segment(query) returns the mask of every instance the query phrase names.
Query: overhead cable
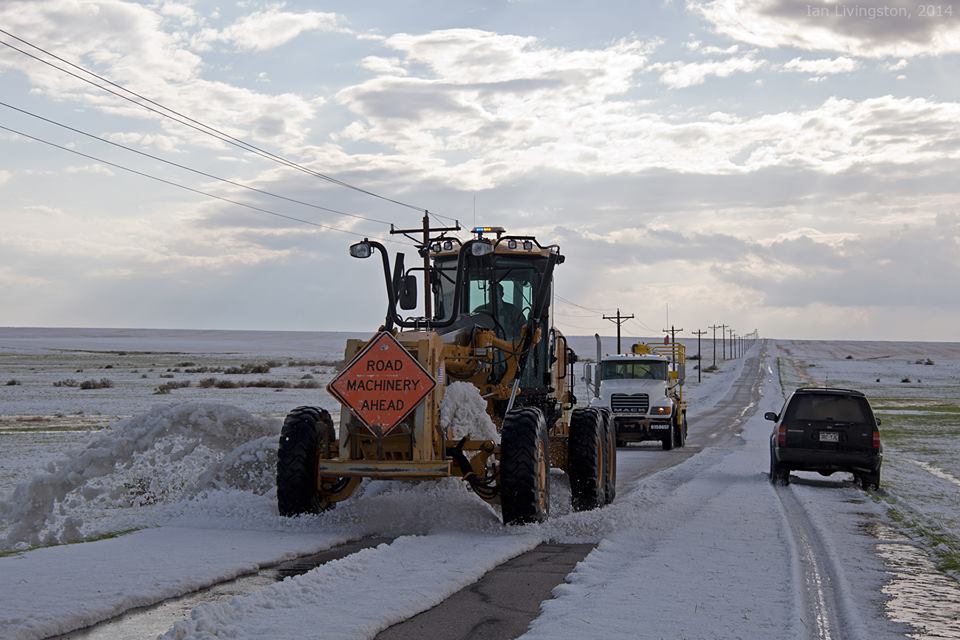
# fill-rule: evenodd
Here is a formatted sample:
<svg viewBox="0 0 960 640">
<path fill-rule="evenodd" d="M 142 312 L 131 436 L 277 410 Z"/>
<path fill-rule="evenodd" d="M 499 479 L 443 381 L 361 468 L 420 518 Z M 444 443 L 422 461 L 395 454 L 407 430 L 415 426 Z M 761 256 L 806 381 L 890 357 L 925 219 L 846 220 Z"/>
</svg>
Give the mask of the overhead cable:
<svg viewBox="0 0 960 640">
<path fill-rule="evenodd" d="M 67 65 L 137 98 L 136 100 L 120 93 L 13 45 L 7 42 L 0 41 L 2 45 L 104 91 L 154 113 L 175 121 L 199 132 L 246 151 L 329 182 L 421 213 L 428 210 L 423 207 L 410 204 L 363 188 L 314 170 L 233 136 L 153 100 L 55 54 L 4 29 L 0 28 L 1 33 L 51 57 Z M 434 216 L 454 221 L 451 217 L 431 212 Z M 139 101 L 141 100 L 158 108 L 151 107 Z"/>
<path fill-rule="evenodd" d="M 334 209 L 292 198 L 254 187 L 196 169 L 104 138 L 26 110 L 17 107 L 0 100 L 0 105 L 48 123 L 87 137 L 139 155 L 154 160 L 212 179 L 255 192 L 337 215 L 341 215 L 376 223 L 391 226 L 390 222 Z"/>
<path fill-rule="evenodd" d="M 120 170 L 144 177 L 197 194 L 273 216 L 329 230 L 366 238 L 366 234 L 356 232 L 299 218 L 214 194 L 128 167 L 88 154 L 78 151 L 0 124 L 0 129 L 23 137 Z M 376 238 L 382 242 L 391 242 L 395 244 L 408 245 L 394 240 Z"/>
</svg>

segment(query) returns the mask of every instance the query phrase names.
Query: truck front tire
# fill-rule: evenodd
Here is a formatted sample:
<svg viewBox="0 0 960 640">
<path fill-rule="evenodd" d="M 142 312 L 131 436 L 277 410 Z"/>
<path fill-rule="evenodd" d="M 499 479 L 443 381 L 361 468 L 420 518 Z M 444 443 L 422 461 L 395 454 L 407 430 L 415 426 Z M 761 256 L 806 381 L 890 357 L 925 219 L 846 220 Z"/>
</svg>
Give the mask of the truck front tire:
<svg viewBox="0 0 960 640">
<path fill-rule="evenodd" d="M 662 440 L 662 446 L 663 450 L 668 451 L 673 449 L 675 445 L 675 429 L 672 423 L 667 431 Z"/>
</svg>

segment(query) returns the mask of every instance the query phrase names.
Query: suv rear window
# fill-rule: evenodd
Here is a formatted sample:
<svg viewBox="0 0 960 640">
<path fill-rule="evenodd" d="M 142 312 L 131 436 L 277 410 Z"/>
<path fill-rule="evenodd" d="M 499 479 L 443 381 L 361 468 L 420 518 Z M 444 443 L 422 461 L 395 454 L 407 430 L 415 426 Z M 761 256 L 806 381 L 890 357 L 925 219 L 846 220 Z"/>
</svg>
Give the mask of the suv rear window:
<svg viewBox="0 0 960 640">
<path fill-rule="evenodd" d="M 787 411 L 787 419 L 805 421 L 826 421 L 860 423 L 870 423 L 870 417 L 869 406 L 864 398 L 831 394 L 827 395 L 803 394 L 794 397 Z"/>
</svg>

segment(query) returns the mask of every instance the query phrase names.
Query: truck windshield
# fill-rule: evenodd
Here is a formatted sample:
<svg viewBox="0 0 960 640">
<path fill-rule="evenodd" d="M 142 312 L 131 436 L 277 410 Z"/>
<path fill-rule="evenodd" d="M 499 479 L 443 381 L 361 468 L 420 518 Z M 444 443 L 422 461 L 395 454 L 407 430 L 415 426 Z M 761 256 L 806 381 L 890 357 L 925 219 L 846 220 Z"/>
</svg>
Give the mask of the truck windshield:
<svg viewBox="0 0 960 640">
<path fill-rule="evenodd" d="M 601 380 L 622 379 L 638 379 L 667 380 L 667 363 L 663 361 L 647 361 L 643 362 L 625 361 L 606 361 L 601 364 Z"/>
</svg>

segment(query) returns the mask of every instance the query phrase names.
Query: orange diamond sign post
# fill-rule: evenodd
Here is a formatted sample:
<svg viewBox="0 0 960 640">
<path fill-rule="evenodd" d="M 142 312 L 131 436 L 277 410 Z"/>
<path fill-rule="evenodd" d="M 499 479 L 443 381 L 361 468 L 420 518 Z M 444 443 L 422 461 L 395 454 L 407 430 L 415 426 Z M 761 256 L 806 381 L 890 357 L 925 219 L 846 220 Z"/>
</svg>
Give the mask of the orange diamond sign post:
<svg viewBox="0 0 960 640">
<path fill-rule="evenodd" d="M 395 427 L 420 404 L 435 386 L 435 381 L 427 370 L 388 332 L 380 332 L 330 383 L 326 389 L 336 398 L 351 409 L 360 421 L 377 436 L 382 437 Z"/>
</svg>

